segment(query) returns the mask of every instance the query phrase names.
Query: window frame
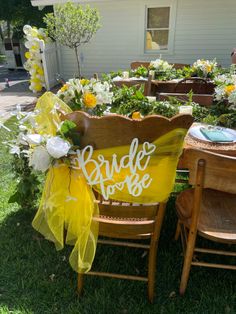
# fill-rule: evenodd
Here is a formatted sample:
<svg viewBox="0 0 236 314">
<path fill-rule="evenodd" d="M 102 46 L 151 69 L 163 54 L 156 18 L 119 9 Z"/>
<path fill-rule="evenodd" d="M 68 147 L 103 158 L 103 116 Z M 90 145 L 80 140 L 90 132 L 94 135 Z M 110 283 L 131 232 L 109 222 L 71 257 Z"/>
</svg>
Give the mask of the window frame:
<svg viewBox="0 0 236 314">
<path fill-rule="evenodd" d="M 145 5 L 145 9 L 144 28 L 143 45 L 144 53 L 145 55 L 160 54 L 169 54 L 173 53 L 174 45 L 174 34 L 175 30 L 176 10 L 176 2 L 173 2 L 173 0 L 169 1 L 155 1 L 155 3 L 152 3 Z M 152 28 L 152 30 L 167 30 L 169 31 L 168 36 L 168 40 L 167 49 L 159 49 L 147 50 L 146 47 L 146 40 L 148 28 L 148 9 L 151 8 L 164 8 L 162 7 L 166 7 L 170 8 L 169 19 L 169 27 L 167 28 Z"/>
</svg>

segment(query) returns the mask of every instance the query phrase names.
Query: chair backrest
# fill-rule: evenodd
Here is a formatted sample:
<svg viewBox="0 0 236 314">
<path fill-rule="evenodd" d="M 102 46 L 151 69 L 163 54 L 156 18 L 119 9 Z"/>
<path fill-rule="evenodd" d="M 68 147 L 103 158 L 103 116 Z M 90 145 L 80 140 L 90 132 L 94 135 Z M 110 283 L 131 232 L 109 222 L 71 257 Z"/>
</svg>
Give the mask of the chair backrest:
<svg viewBox="0 0 236 314">
<path fill-rule="evenodd" d="M 78 111 L 67 115 L 66 118 L 75 122 L 77 126 L 81 149 L 86 148 L 89 152 L 89 161 L 86 165 L 86 170 L 88 174 L 87 179 L 94 188 L 101 194 L 101 185 L 95 180 L 90 180 L 89 176 L 93 175 L 100 178 L 98 171 L 102 171 L 102 177 L 104 178 L 108 172 L 109 179 L 104 183 L 105 187 L 113 182 L 116 185 L 110 194 L 115 199 L 128 202 L 139 202 L 143 203 L 160 202 L 168 199 L 173 187 L 178 160 L 182 150 L 184 138 L 188 129 L 193 121 L 193 117 L 189 115 L 178 115 L 170 119 L 158 115 L 148 116 L 141 120 L 135 120 L 119 115 L 111 115 L 100 117 L 91 116 L 83 112 Z M 144 178 L 144 176 L 150 178 L 151 182 L 147 187 L 142 188 L 143 184 L 138 188 L 140 199 L 131 190 L 131 181 L 127 182 L 123 185 L 117 186 L 116 182 L 124 182 L 124 178 L 134 178 L 134 176 Z M 85 150 L 81 150 L 80 156 L 86 156 Z M 120 166 L 115 166 L 117 162 Z"/>
<path fill-rule="evenodd" d="M 78 132 L 82 135 L 80 139 L 82 148 L 88 145 L 92 145 L 94 149 L 100 149 L 126 145 L 130 145 L 130 144 L 134 138 L 139 138 L 139 143 L 150 142 L 175 129 L 180 128 L 189 129 L 189 128 L 193 122 L 193 117 L 189 115 L 178 115 L 170 119 L 163 116 L 155 115 L 148 116 L 141 120 L 133 120 L 124 116 L 114 114 L 101 117 L 90 116 L 84 112 L 76 111 L 64 117 L 76 123 Z"/>
<path fill-rule="evenodd" d="M 150 62 L 148 61 L 135 61 L 131 62 L 130 66 L 132 70 L 134 70 L 141 66 L 142 66 L 146 68 L 148 68 L 150 64 Z"/>
<path fill-rule="evenodd" d="M 186 165 L 190 172 L 189 182 L 191 185 L 195 185 L 197 180 L 197 174 L 199 161 L 203 161 L 203 165 L 204 169 L 203 171 L 204 175 L 203 182 L 203 188 L 209 188 L 225 192 L 236 194 L 236 158 L 228 156 L 216 154 L 211 152 L 195 149 L 186 149 L 184 153 L 184 164 Z"/>
</svg>

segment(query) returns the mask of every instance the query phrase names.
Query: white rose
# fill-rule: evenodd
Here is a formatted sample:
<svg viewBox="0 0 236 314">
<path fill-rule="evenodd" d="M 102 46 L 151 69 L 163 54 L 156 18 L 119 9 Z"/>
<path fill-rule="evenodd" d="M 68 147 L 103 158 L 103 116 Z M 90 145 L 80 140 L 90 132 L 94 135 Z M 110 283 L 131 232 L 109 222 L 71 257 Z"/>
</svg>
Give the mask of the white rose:
<svg viewBox="0 0 236 314">
<path fill-rule="evenodd" d="M 63 156 L 67 155 L 68 152 L 71 146 L 70 143 L 64 140 L 57 136 L 55 137 L 51 137 L 51 138 L 47 140 L 46 148 L 48 152 L 52 157 L 56 158 L 60 158 Z"/>
<path fill-rule="evenodd" d="M 27 134 L 29 135 L 25 135 L 25 137 L 26 141 L 30 144 L 38 145 L 39 144 L 43 141 L 43 137 L 41 135 L 37 134 Z"/>
<path fill-rule="evenodd" d="M 23 31 L 26 35 L 31 32 L 32 27 L 30 25 L 26 25 L 23 27 Z"/>
<path fill-rule="evenodd" d="M 47 151 L 43 146 L 37 146 L 30 157 L 29 164 L 31 166 L 36 170 L 44 172 L 49 168 L 50 164 L 50 156 Z"/>
</svg>

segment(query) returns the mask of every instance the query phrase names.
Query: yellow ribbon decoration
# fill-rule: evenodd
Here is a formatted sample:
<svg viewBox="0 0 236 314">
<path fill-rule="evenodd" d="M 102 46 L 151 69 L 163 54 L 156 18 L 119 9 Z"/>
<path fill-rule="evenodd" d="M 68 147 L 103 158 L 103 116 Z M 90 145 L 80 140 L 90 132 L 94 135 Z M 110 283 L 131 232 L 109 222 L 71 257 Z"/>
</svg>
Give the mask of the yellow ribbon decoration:
<svg viewBox="0 0 236 314">
<path fill-rule="evenodd" d="M 98 232 L 98 225 L 92 218 L 99 215 L 99 209 L 93 193 L 92 188 L 101 193 L 101 186 L 98 184 L 91 187 L 87 182 L 81 169 L 76 169 L 60 163 L 49 168 L 40 205 L 32 224 L 34 228 L 44 235 L 48 239 L 54 242 L 58 250 L 64 248 L 64 243 L 74 245 L 70 258 L 70 263 L 73 269 L 81 274 L 90 270 L 95 255 Z M 188 130 L 179 128 L 171 131 L 155 140 L 152 144 L 156 145 L 155 151 L 150 155 L 150 159 L 145 170 L 137 170 L 136 173 L 141 177 L 148 173 L 152 179 L 150 186 L 142 191 L 141 195 L 135 197 L 129 193 L 126 185 L 122 190 L 116 189 L 111 199 L 128 202 L 143 203 L 155 203 L 167 200 L 173 188 L 178 159 L 182 151 L 183 141 L 187 131 Z M 46 93 L 39 100 L 36 107 L 39 111 L 37 119 L 39 133 L 54 135 L 56 131 L 55 124 L 60 123 L 60 116 L 53 109 L 57 103 L 65 113 L 71 111 L 69 107 L 56 97 L 50 93 Z M 99 155 L 104 156 L 105 160 L 111 161 L 114 153 L 116 154 L 118 163 L 123 156 L 129 153 L 130 145 L 115 147 L 93 151 L 92 158 L 99 163 Z M 119 183 L 132 173 L 129 168 L 119 170 L 120 172 L 115 172 L 111 180 L 103 182 L 106 189 L 108 185 Z M 86 171 L 89 176 L 94 170 L 94 163 L 86 163 Z M 100 168 L 101 174 L 105 176 L 105 165 Z M 138 145 L 137 154 L 143 148 L 143 144 Z M 145 164 L 146 160 L 144 157 L 141 164 Z M 64 233 L 66 229 L 66 238 Z"/>
</svg>

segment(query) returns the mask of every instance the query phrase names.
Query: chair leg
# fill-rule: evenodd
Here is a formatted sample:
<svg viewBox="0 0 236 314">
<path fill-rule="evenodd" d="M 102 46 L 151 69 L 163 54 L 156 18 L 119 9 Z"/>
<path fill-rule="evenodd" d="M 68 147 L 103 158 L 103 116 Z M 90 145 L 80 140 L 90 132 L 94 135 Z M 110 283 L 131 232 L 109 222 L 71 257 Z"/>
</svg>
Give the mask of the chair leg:
<svg viewBox="0 0 236 314">
<path fill-rule="evenodd" d="M 188 281 L 191 267 L 195 245 L 196 239 L 196 233 L 193 233 L 189 231 L 189 233 L 186 250 L 184 258 L 184 263 L 182 271 L 180 286 L 180 287 L 179 291 L 180 295 L 184 295 L 184 293 L 185 293 Z"/>
<path fill-rule="evenodd" d="M 155 245 L 150 247 L 149 257 L 148 274 L 148 299 L 150 303 L 153 303 L 154 297 L 155 276 L 156 260 L 157 249 L 157 245 Z"/>
<path fill-rule="evenodd" d="M 83 283 L 84 275 L 80 273 L 78 275 L 78 280 L 77 291 L 80 296 L 82 295 L 83 289 Z"/>
<path fill-rule="evenodd" d="M 174 239 L 176 242 L 178 240 L 181 232 L 180 221 L 178 220 L 175 234 Z"/>
<path fill-rule="evenodd" d="M 148 299 L 150 303 L 153 303 L 154 297 L 155 276 L 156 268 L 156 260 L 158 245 L 159 240 L 160 236 L 160 233 L 164 216 L 166 205 L 165 203 L 161 203 L 159 207 L 158 213 L 156 219 L 153 235 L 151 241 L 149 254 L 148 267 Z"/>
</svg>

